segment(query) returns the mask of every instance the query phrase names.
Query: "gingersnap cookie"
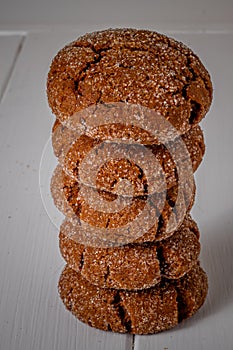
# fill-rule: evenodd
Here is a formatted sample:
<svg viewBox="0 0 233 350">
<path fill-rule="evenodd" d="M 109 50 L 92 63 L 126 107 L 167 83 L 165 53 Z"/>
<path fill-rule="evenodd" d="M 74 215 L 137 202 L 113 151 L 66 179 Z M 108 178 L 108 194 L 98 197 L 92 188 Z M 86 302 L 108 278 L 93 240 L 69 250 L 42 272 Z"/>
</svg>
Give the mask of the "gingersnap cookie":
<svg viewBox="0 0 233 350">
<path fill-rule="evenodd" d="M 126 29 L 110 29 L 87 34 L 77 39 L 60 50 L 53 60 L 48 74 L 47 87 L 48 102 L 55 116 L 62 122 L 70 122 L 81 111 L 93 106 L 100 106 L 105 104 L 120 103 L 144 107 L 157 112 L 165 118 L 180 134 L 184 134 L 193 126 L 200 122 L 209 109 L 212 99 L 212 86 L 209 74 L 197 56 L 185 45 L 164 35 L 148 30 Z M 137 125 L 131 127 L 130 123 L 122 123 L 122 119 L 117 119 L 123 112 L 115 113 L 115 122 L 110 126 L 105 124 L 94 127 L 92 137 L 113 134 L 121 139 L 125 133 L 132 133 L 133 139 L 139 138 L 141 143 L 158 143 L 149 131 Z"/>
<path fill-rule="evenodd" d="M 86 134 L 76 138 L 75 133 L 72 129 L 67 128 L 56 120 L 53 129 L 52 137 L 54 152 L 59 158 L 65 172 L 74 178 L 79 179 L 79 171 L 82 161 L 86 162 L 87 166 L 83 165 L 81 169 L 83 176 L 79 181 L 84 183 L 89 186 L 95 185 L 99 190 L 115 193 L 119 193 L 119 185 L 122 180 L 127 180 L 131 185 L 133 189 L 133 195 L 138 196 L 148 194 L 149 188 L 151 193 L 155 191 L 159 192 L 172 187 L 176 185 L 178 181 L 177 165 L 190 161 L 192 166 L 192 172 L 195 172 L 201 162 L 205 151 L 205 147 L 203 133 L 199 126 L 194 127 L 181 137 L 184 145 L 180 145 L 180 140 L 171 141 L 167 147 L 164 145 L 154 145 L 144 146 L 132 144 L 122 146 L 118 144 L 103 144 L 102 140 L 90 138 Z M 91 178 L 90 168 L 97 167 L 95 172 L 96 178 Z M 182 175 L 189 179 L 189 167 L 183 166 L 187 174 Z M 121 186 L 122 191 L 120 195 L 126 195 L 126 186 Z M 182 146 L 187 148 L 187 155 L 183 154 Z M 173 150 L 174 160 L 170 153 L 169 148 Z M 129 158 L 120 158 L 124 156 Z M 88 156 L 88 160 L 84 159 Z"/>
<path fill-rule="evenodd" d="M 51 192 L 55 205 L 61 212 L 75 223 L 77 230 L 85 236 L 87 241 L 91 240 L 96 247 L 100 245 L 99 239 L 102 239 L 104 245 L 114 246 L 134 242 L 140 243 L 148 241 L 161 240 L 170 236 L 181 224 L 186 214 L 191 208 L 194 202 L 195 188 L 193 191 L 191 201 L 189 196 L 190 188 L 188 183 L 186 188 L 179 189 L 178 187 L 174 187 L 163 193 L 155 193 L 150 196 L 127 197 L 117 196 L 107 192 L 100 192 L 94 188 L 83 185 L 65 174 L 61 167 L 57 166 L 51 181 Z M 94 239 L 97 240 L 95 245 Z M 188 193 L 187 199 L 186 192 Z"/>
<path fill-rule="evenodd" d="M 207 276 L 201 267 L 197 264 L 185 276 L 178 280 L 172 280 L 168 281 L 164 279 L 155 287 L 138 291 L 129 291 L 104 288 L 100 288 L 90 283 L 78 272 L 66 266 L 61 275 L 58 288 L 61 299 L 68 310 L 81 321 L 93 327 L 103 330 L 123 333 L 140 334 L 151 334 L 167 330 L 177 325 L 178 323 L 191 316 L 201 307 L 205 300 L 207 294 L 208 288 Z"/>
<path fill-rule="evenodd" d="M 199 233 L 195 223 L 186 221 L 182 228 L 177 231 L 169 238 L 158 243 L 130 244 L 114 248 L 104 248 L 87 246 L 76 241 L 75 238 L 78 234 L 70 221 L 65 220 L 60 229 L 59 244 L 61 253 L 66 262 L 70 267 L 78 272 L 91 283 L 97 285 L 102 288 L 109 288 L 133 290 L 145 289 L 154 286 L 160 282 L 162 277 L 169 279 L 178 279 L 185 275 L 196 263 L 200 252 Z M 197 229 L 192 230 L 193 226 Z"/>
</svg>

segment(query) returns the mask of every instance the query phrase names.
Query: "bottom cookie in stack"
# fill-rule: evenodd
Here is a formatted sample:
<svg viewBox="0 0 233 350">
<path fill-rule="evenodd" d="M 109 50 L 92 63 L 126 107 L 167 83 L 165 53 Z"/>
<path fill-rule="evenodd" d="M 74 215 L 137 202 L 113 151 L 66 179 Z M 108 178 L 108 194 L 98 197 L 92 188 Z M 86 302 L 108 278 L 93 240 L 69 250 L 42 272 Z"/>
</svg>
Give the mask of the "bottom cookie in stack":
<svg viewBox="0 0 233 350">
<path fill-rule="evenodd" d="M 81 321 L 93 327 L 103 330 L 109 330 L 115 332 L 137 334 L 151 334 L 167 330 L 175 326 L 180 322 L 190 317 L 201 307 L 205 300 L 208 288 L 207 276 L 198 262 L 185 276 L 177 280 L 168 280 L 164 278 L 154 287 L 136 291 L 131 291 L 105 288 L 101 288 L 92 284 L 82 277 L 81 273 L 73 270 L 67 265 L 61 275 L 59 282 L 59 290 L 60 296 L 65 306 L 69 310 Z"/>
</svg>

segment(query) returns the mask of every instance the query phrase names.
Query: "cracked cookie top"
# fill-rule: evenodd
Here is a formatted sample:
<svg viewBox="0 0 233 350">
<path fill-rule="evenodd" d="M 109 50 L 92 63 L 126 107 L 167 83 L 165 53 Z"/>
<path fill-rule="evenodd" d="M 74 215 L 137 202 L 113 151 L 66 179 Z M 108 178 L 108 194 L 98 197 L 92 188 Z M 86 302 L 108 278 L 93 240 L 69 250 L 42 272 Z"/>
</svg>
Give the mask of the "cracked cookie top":
<svg viewBox="0 0 233 350">
<path fill-rule="evenodd" d="M 81 184 L 65 174 L 61 167 L 57 166 L 51 180 L 51 193 L 55 205 L 67 218 L 73 222 L 74 226 L 78 233 L 78 241 L 91 246 L 99 247 L 118 246 L 133 242 L 139 243 L 159 241 L 163 240 L 169 237 L 181 226 L 186 214 L 190 211 L 194 203 L 195 187 L 191 188 L 192 193 L 190 193 L 190 184 L 188 183 L 180 189 L 176 186 L 171 188 L 165 193 L 156 193 L 150 196 L 126 197 L 120 195 L 116 197 L 112 193 L 104 191 L 100 192 L 93 188 Z M 182 197 L 177 201 L 179 191 Z"/>
<path fill-rule="evenodd" d="M 76 113 L 85 108 L 101 103 L 125 102 L 131 104 L 138 104 L 158 112 L 168 120 L 182 134 L 186 132 L 203 118 L 209 109 L 212 98 L 212 86 L 209 74 L 197 56 L 183 44 L 162 34 L 146 30 L 126 29 L 110 29 L 84 35 L 60 50 L 53 60 L 48 74 L 47 87 L 48 102 L 53 112 L 61 122 L 66 121 Z"/>
<path fill-rule="evenodd" d="M 145 290 L 135 291 L 118 290 L 106 288 L 100 288 L 90 283 L 78 272 L 66 266 L 60 277 L 58 288 L 61 299 L 68 310 L 81 321 L 91 326 L 99 329 L 122 333 L 141 334 L 151 334 L 167 330 L 175 326 L 179 323 L 195 314 L 203 304 L 206 298 L 208 290 L 208 282 L 206 274 L 198 263 L 183 277 L 178 280 L 168 280 L 164 279 L 156 286 Z"/>
<path fill-rule="evenodd" d="M 189 215 L 184 221 L 181 227 L 169 238 L 159 242 L 150 242 L 138 244 L 128 244 L 118 247 L 113 247 L 105 248 L 88 246 L 78 242 L 76 238 L 79 233 L 78 228 L 66 219 L 60 227 L 59 242 L 60 250 L 63 257 L 69 266 L 73 269 L 82 273 L 80 274 L 91 283 L 103 288 L 109 288 L 133 290 L 139 290 L 151 287 L 159 283 L 162 277 L 169 279 L 178 279 L 182 277 L 196 264 L 200 253 L 199 232 L 197 225 Z"/>
<path fill-rule="evenodd" d="M 92 168 L 96 166 L 99 170 L 96 174 L 95 185 L 99 190 L 114 193 L 118 191 L 122 180 L 126 179 L 130 182 L 134 189 L 133 196 L 145 195 L 148 194 L 148 181 L 145 171 L 148 167 L 148 162 L 150 162 L 150 171 L 146 173 L 151 177 L 152 173 L 154 182 L 152 188 L 156 187 L 157 191 L 167 189 L 177 185 L 179 178 L 177 168 L 177 164 L 181 164 L 181 159 L 187 161 L 189 156 L 191 163 L 193 172 L 195 172 L 200 164 L 204 155 L 205 151 L 204 135 L 199 125 L 194 127 L 181 137 L 183 143 L 181 144 L 179 139 L 169 143 L 169 149 L 173 148 L 173 152 L 176 156 L 174 160 L 168 149 L 165 145 L 146 145 L 146 151 L 151 152 L 151 154 L 159 164 L 158 169 L 147 153 L 143 152 L 143 160 L 139 164 L 128 158 L 122 158 L 121 153 L 119 158 L 116 158 L 116 151 L 114 157 L 108 156 L 109 149 L 114 150 L 114 143 L 103 152 L 103 148 L 107 145 L 101 140 L 92 138 L 86 135 L 80 137 L 76 137 L 75 132 L 61 124 L 57 119 L 53 127 L 52 140 L 53 150 L 65 172 L 74 179 L 82 180 L 79 176 L 79 172 L 83 159 L 85 162 L 85 156 L 89 157 Z M 139 159 L 139 155 L 142 150 L 140 145 L 135 145 L 129 144 L 128 151 L 131 147 L 131 152 L 137 154 L 137 162 Z M 85 175 L 85 184 L 90 185 L 91 180 L 90 170 L 88 166 Z M 187 147 L 187 159 L 183 154 L 183 147 Z M 101 160 L 101 167 L 96 161 L 98 153 Z M 125 184 L 121 189 L 123 196 L 126 191 Z M 189 178 L 189 168 L 182 171 L 186 171 L 186 177 Z M 166 182 L 166 187 L 163 181 L 163 177 Z M 116 144 L 116 150 L 118 145 Z"/>
</svg>

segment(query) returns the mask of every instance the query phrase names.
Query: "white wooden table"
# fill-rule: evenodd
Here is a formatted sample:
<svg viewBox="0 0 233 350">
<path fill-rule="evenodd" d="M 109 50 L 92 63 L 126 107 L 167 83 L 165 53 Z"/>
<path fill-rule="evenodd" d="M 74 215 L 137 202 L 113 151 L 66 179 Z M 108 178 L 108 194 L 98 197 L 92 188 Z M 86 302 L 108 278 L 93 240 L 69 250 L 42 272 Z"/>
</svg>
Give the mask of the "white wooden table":
<svg viewBox="0 0 233 350">
<path fill-rule="evenodd" d="M 200 228 L 202 248 L 201 261 L 209 276 L 209 294 L 205 305 L 194 317 L 170 331 L 152 336 L 134 336 L 114 334 L 93 329 L 77 321 L 64 307 L 57 294 L 57 282 L 64 264 L 58 249 L 58 230 L 51 222 L 42 204 L 39 187 L 39 167 L 43 148 L 50 135 L 50 131 L 54 120 L 47 105 L 45 91 L 46 77 L 51 59 L 60 48 L 81 34 L 93 30 L 94 26 L 85 25 L 64 27 L 14 25 L 0 25 L 0 216 L 1 220 L 0 239 L 0 350 L 85 350 L 166 350 L 233 350 L 233 159 L 232 155 L 233 147 L 233 26 L 221 24 L 211 25 L 210 29 L 193 25 L 190 30 L 178 25 L 150 25 L 150 28 L 166 33 L 186 43 L 197 52 L 211 73 L 215 90 L 212 108 L 208 115 L 201 125 L 204 130 L 207 149 L 204 160 L 196 174 L 197 189 L 196 202 L 192 212 Z M 107 26 L 99 23 L 95 28 L 103 28 Z M 149 27 L 145 24 L 138 23 L 142 27 Z"/>
</svg>

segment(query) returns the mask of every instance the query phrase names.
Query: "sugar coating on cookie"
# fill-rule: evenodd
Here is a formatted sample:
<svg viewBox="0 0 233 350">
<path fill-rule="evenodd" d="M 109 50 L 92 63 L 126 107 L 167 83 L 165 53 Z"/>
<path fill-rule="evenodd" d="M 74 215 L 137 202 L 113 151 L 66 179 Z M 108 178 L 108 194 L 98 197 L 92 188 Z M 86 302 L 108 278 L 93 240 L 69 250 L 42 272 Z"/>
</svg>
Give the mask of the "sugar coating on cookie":
<svg viewBox="0 0 233 350">
<path fill-rule="evenodd" d="M 100 193 L 95 189 L 85 186 L 81 186 L 85 189 L 84 196 L 80 190 L 80 184 L 69 176 L 65 174 L 61 167 L 57 166 L 51 181 L 51 193 L 55 204 L 60 211 L 69 218 L 76 222 L 77 231 L 84 233 L 85 229 L 85 222 L 88 226 L 86 238 L 80 235 L 87 244 L 91 245 L 90 239 L 95 246 L 101 244 L 98 239 L 103 239 L 103 244 L 116 245 L 120 245 L 132 242 L 140 243 L 164 239 L 170 236 L 181 225 L 186 213 L 190 211 L 194 203 L 195 189 L 193 190 L 191 202 L 186 197 L 186 192 L 189 193 L 190 189 L 189 183 L 180 191 L 182 197 L 176 208 L 175 213 L 173 209 L 176 202 L 177 204 L 178 186 L 173 187 L 164 193 L 156 193 L 149 197 L 145 196 L 133 197 L 132 198 L 117 196 L 116 201 L 114 197 L 111 193 L 105 192 Z M 95 236 L 97 239 L 97 244 L 93 242 Z M 172 229 L 168 230 L 168 223 Z M 114 209 L 115 203 L 117 208 Z"/>
<path fill-rule="evenodd" d="M 69 266 L 76 271 L 80 271 L 81 275 L 91 283 L 103 288 L 111 288 L 132 290 L 136 290 L 148 288 L 157 284 L 161 281 L 161 277 L 165 277 L 169 279 L 177 279 L 183 276 L 196 264 L 200 251 L 199 232 L 194 221 L 191 219 L 185 221 L 181 229 L 177 230 L 171 237 L 158 243 L 129 244 L 114 248 L 91 247 L 80 243 L 76 240 L 78 233 L 70 221 L 65 220 L 60 229 L 59 242 L 60 250 L 62 255 Z"/>
<path fill-rule="evenodd" d="M 48 102 L 55 116 L 61 121 L 66 121 L 76 113 L 90 106 L 98 104 L 119 102 L 140 105 L 158 112 L 163 116 L 182 134 L 186 132 L 203 118 L 209 109 L 212 99 L 212 86 L 209 74 L 197 56 L 185 45 L 164 35 L 148 30 L 126 29 L 110 29 L 87 34 L 77 39 L 60 50 L 53 60 L 48 74 L 47 87 Z M 141 141 L 148 141 L 146 131 Z M 103 135 L 109 129 L 103 126 Z M 96 132 L 101 135 L 101 127 Z M 142 132 L 136 130 L 134 134 Z"/>
<path fill-rule="evenodd" d="M 65 306 L 81 321 L 99 329 L 132 334 L 152 334 L 172 328 L 185 319 L 193 315 L 204 303 L 208 289 L 207 277 L 198 261 L 200 251 L 199 230 L 189 214 L 194 202 L 195 190 L 193 174 L 201 163 L 205 150 L 203 134 L 198 124 L 209 110 L 212 100 L 212 83 L 208 72 L 196 54 L 185 45 L 171 38 L 153 31 L 126 28 L 105 30 L 87 34 L 77 39 L 60 50 L 52 61 L 47 80 L 47 94 L 49 105 L 56 118 L 52 134 L 53 148 L 59 162 L 51 181 L 51 192 L 55 205 L 67 217 L 60 228 L 59 241 L 60 251 L 67 264 L 60 277 L 58 289 Z"/>
<path fill-rule="evenodd" d="M 60 278 L 58 287 L 60 296 L 65 306 L 69 310 L 81 321 L 90 325 L 90 326 L 104 330 L 110 330 L 114 332 L 137 334 L 151 334 L 163 331 L 172 328 L 185 319 L 191 316 L 201 307 L 205 300 L 207 294 L 208 288 L 207 276 L 201 267 L 197 264 L 183 277 L 178 280 L 173 280 L 167 281 L 164 279 L 155 287 L 139 291 L 133 291 L 117 290 L 105 288 L 100 288 L 90 283 L 79 273 L 66 266 Z"/>
<path fill-rule="evenodd" d="M 136 196 L 148 194 L 148 190 L 149 184 L 156 182 L 156 189 L 168 189 L 176 185 L 178 181 L 178 174 L 175 162 L 165 145 L 150 145 L 142 147 L 151 152 L 150 156 L 155 157 L 158 167 L 154 166 L 151 168 L 147 166 L 147 162 L 153 162 L 149 156 L 145 155 L 140 165 L 133 160 L 127 158 L 121 158 L 121 153 L 118 158 L 114 157 L 106 151 L 101 153 L 102 164 L 98 169 L 95 180 L 95 185 L 98 189 L 114 193 L 117 190 L 119 194 L 119 185 L 122 179 L 127 179 L 133 188 L 133 195 Z M 80 165 L 87 155 L 90 159 L 89 162 L 93 168 L 95 161 L 98 154 L 98 147 L 102 152 L 103 146 L 102 140 L 92 138 L 86 135 L 76 138 L 75 131 L 64 126 L 56 119 L 53 128 L 52 139 L 55 155 L 59 156 L 59 161 L 65 172 L 74 178 L 79 178 L 79 171 Z M 196 171 L 201 162 L 205 152 L 205 146 L 203 134 L 199 124 L 181 136 L 189 155 L 192 166 L 193 172 Z M 180 142 L 173 141 L 169 143 L 169 148 L 173 148 L 173 153 L 176 154 L 176 163 L 182 152 Z M 137 154 L 137 161 L 139 161 L 139 156 L 142 146 L 140 145 L 129 144 L 127 149 L 133 148 L 133 155 Z M 86 171 L 84 179 L 85 183 L 91 185 L 88 171 Z M 151 177 L 151 182 L 147 179 L 145 172 L 145 167 Z M 94 148 L 93 156 L 88 155 Z M 124 186 L 122 186 L 122 193 L 124 196 Z M 111 149 L 114 151 L 114 143 Z M 116 144 L 115 149 L 120 147 Z"/>
</svg>

